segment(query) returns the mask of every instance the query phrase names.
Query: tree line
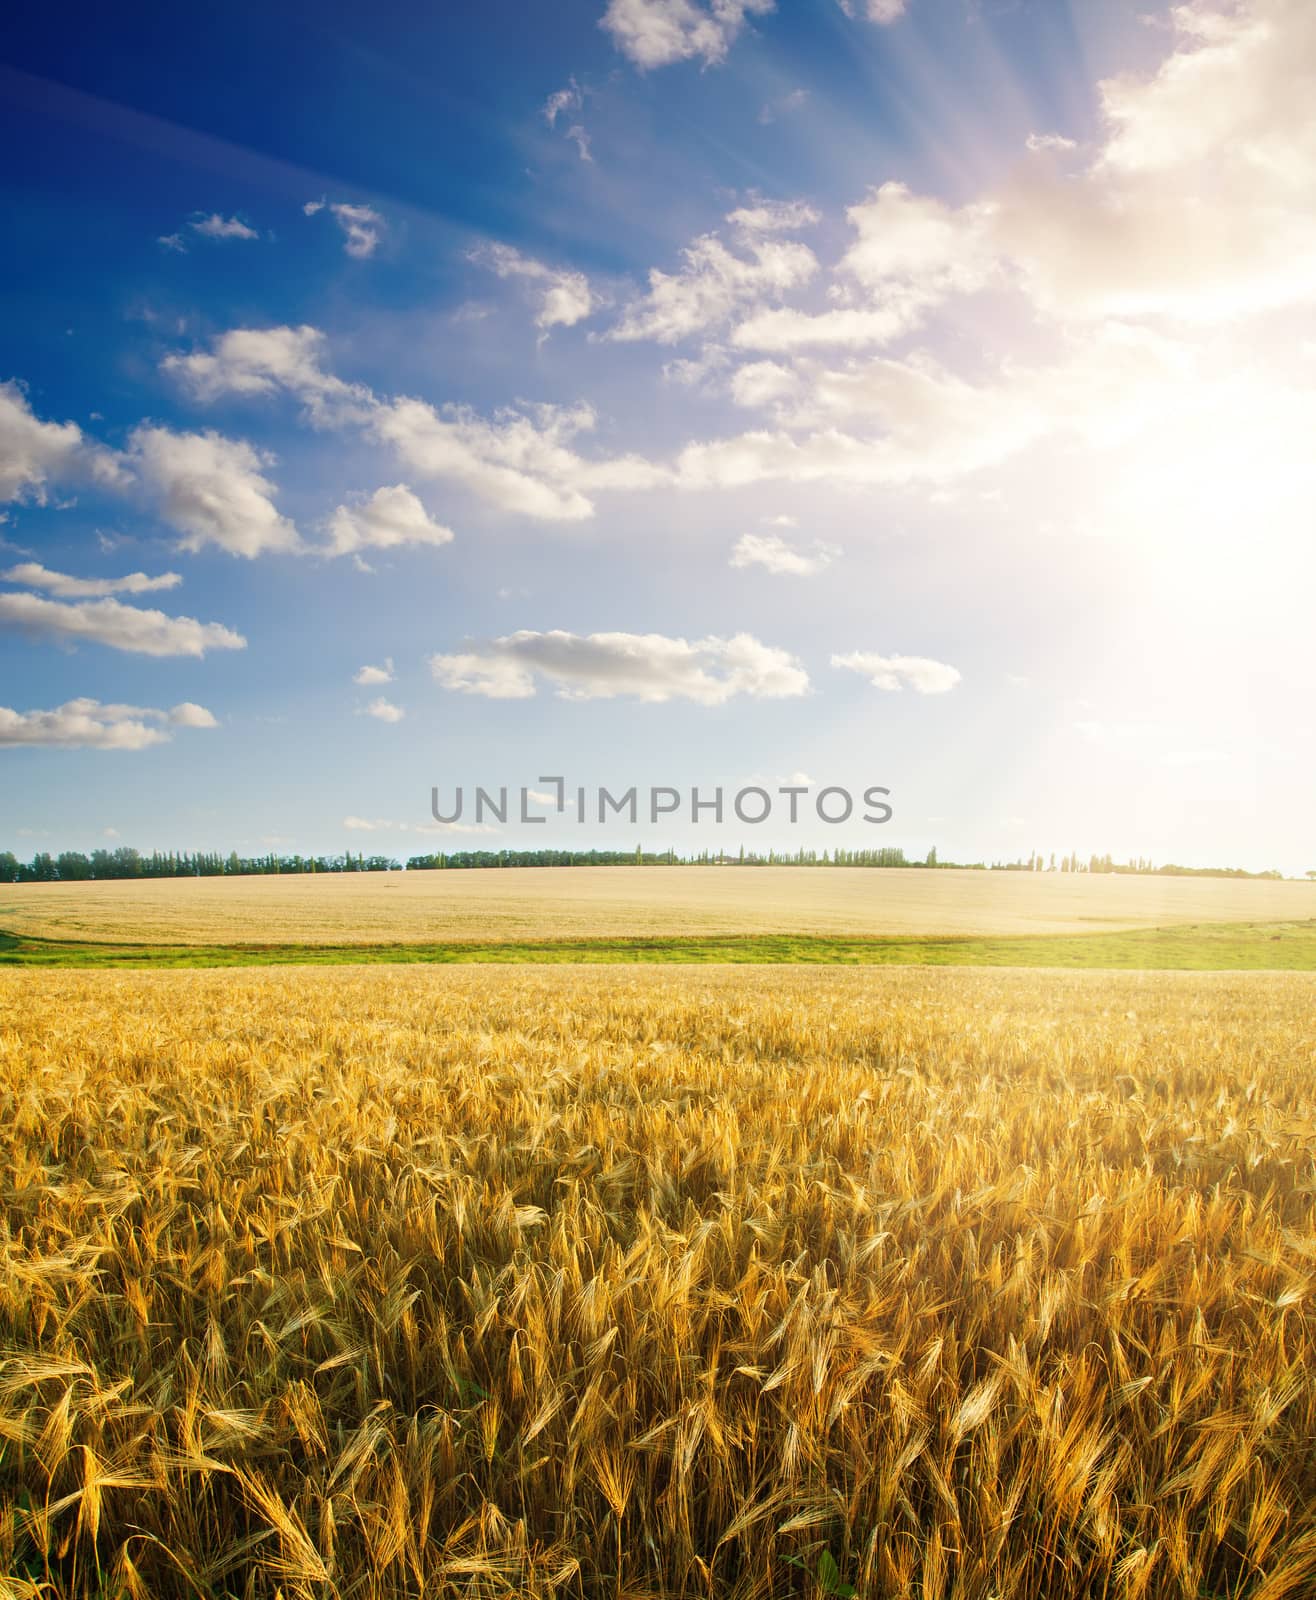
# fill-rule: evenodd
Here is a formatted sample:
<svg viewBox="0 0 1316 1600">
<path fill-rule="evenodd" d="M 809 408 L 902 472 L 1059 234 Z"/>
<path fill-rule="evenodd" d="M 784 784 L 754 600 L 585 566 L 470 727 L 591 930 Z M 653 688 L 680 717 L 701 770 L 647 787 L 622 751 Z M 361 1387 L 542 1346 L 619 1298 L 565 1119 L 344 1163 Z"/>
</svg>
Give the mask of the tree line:
<svg viewBox="0 0 1316 1600">
<path fill-rule="evenodd" d="M 709 850 L 683 855 L 673 850 L 653 852 L 637 847 L 633 850 L 484 850 L 422 854 L 407 859 L 406 870 L 415 871 L 534 867 L 607 866 L 686 866 L 936 868 L 960 870 L 1132 874 L 1280 880 L 1279 870 L 1254 872 L 1239 868 L 1156 865 L 1146 857 L 1117 862 L 1108 854 L 1080 859 L 1076 853 L 1048 858 L 1035 851 L 1026 859 L 963 862 L 941 861 L 934 847 L 923 858 L 909 858 L 900 847 L 752 852 Z M 0 852 L 0 884 L 42 882 L 394 871 L 402 870 L 401 861 L 388 856 L 346 852 L 336 856 L 266 855 L 242 858 L 235 852 L 152 852 L 148 855 L 130 847 L 38 854 L 23 862 L 11 851 Z"/>
<path fill-rule="evenodd" d="M 241 858 L 236 852 L 152 852 L 147 856 L 132 848 L 122 847 L 111 850 L 98 849 L 91 852 L 65 851 L 55 854 L 40 852 L 29 861 L 20 861 L 12 851 L 0 852 L 0 883 L 61 882 L 135 879 L 391 871 L 400 869 L 400 861 L 386 856 L 346 853 L 335 856 L 268 855 Z"/>
</svg>

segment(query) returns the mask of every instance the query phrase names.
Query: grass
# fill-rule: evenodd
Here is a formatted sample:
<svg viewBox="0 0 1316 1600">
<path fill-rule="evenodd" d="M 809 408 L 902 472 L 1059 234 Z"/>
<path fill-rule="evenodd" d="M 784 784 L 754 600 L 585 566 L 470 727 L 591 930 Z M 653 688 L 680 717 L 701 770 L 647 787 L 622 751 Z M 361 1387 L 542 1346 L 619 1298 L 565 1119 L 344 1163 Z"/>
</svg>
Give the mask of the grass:
<svg viewBox="0 0 1316 1600">
<path fill-rule="evenodd" d="M 1316 979 L 1310 976 L 811 968 L 362 967 L 230 972 L 0 971 L 0 1592 L 30 1600 L 276 1600 L 621 1600 L 812 1600 L 823 1594 L 878 1600 L 1303 1600 L 1316 1591 Z"/>
<path fill-rule="evenodd" d="M 685 963 L 981 966 L 1172 970 L 1316 971 L 1316 921 L 1248 925 L 1231 923 L 1042 937 L 947 939 L 874 938 L 779 935 L 560 940 L 360 945 L 297 944 L 162 945 L 37 939 L 0 931 L 0 966 L 129 968 L 228 967 L 283 965 L 533 963 Z"/>
</svg>

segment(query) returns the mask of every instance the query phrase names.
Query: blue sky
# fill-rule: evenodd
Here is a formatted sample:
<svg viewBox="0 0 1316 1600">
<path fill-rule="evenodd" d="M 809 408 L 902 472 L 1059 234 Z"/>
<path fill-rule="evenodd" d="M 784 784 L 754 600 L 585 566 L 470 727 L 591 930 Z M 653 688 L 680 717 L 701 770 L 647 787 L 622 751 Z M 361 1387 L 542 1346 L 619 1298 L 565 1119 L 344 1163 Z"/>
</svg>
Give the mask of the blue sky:
<svg viewBox="0 0 1316 1600">
<path fill-rule="evenodd" d="M 1056 0 L 603 0 L 507 4 L 470 7 L 231 6 L 205 17 L 147 5 L 22 15 L 0 46 L 8 250 L 0 385 L 0 848 L 151 846 L 409 852 L 500 844 L 901 845 L 967 859 L 1072 850 L 1300 870 L 1313 866 L 1311 431 L 1316 422 L 1315 13 L 1299 0 L 1200 0 L 1172 8 Z M 885 784 L 896 814 L 884 828 L 551 825 L 478 834 L 427 827 L 430 786 L 528 784 L 551 772 L 588 785 Z"/>
</svg>

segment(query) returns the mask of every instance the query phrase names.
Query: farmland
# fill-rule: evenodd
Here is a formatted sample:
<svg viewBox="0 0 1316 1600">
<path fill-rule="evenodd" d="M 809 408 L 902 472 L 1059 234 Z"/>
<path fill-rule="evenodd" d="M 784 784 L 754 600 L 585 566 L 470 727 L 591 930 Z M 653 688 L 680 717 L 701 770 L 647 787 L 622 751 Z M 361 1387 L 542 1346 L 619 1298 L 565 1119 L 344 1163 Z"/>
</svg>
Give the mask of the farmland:
<svg viewBox="0 0 1316 1600">
<path fill-rule="evenodd" d="M 1316 1590 L 1315 976 L 859 968 L 346 967 L 225 972 L 0 972 L 0 1154 L 5 1211 L 0 1289 L 0 1570 L 16 1594 L 108 1596 L 810 1596 L 998 1600 L 1297 1599 Z"/>
<path fill-rule="evenodd" d="M 0 889 L 0 929 L 12 934 L 107 943 L 360 945 L 777 935 L 923 937 L 1047 936 L 1193 924 L 1290 922 L 1316 919 L 1316 883 L 1097 875 L 829 868 L 608 868 L 596 867 L 7 885 Z"/>
</svg>

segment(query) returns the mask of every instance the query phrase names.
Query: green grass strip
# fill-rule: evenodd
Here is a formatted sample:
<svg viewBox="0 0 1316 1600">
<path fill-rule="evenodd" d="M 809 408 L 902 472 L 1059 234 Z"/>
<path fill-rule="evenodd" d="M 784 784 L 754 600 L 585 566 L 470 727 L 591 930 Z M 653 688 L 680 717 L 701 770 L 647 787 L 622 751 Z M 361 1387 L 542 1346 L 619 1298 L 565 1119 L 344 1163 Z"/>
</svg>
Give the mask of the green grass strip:
<svg viewBox="0 0 1316 1600">
<path fill-rule="evenodd" d="M 1316 971 L 1316 921 L 1251 924 L 1211 924 L 1054 936 L 923 938 L 769 934 L 368 945 L 269 944 L 165 945 L 48 940 L 0 932 L 0 966 L 140 969 L 242 967 L 279 965 L 545 963 L 701 963 L 1043 967 L 1071 969 Z"/>
</svg>

